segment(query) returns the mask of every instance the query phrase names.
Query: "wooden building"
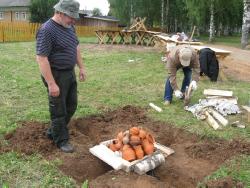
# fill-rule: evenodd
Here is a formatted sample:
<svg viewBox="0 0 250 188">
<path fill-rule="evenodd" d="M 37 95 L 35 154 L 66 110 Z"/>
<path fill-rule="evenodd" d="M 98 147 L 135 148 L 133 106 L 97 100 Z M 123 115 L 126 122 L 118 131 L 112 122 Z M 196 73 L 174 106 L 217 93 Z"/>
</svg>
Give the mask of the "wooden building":
<svg viewBox="0 0 250 188">
<path fill-rule="evenodd" d="M 113 17 L 109 16 L 89 16 L 82 14 L 80 14 L 80 19 L 78 20 L 77 21 L 76 25 L 88 26 L 101 27 L 118 27 L 119 20 Z"/>
<path fill-rule="evenodd" d="M 30 0 L 0 0 L 0 21 L 15 22 L 29 22 L 30 13 L 29 10 Z"/>
<path fill-rule="evenodd" d="M 29 7 L 31 3 L 31 0 L 0 0 L 0 23 L 1 21 L 14 22 L 29 22 L 30 14 Z M 77 21 L 76 25 L 86 26 L 101 27 L 117 27 L 118 25 L 119 20 L 113 17 L 109 16 L 92 16 L 92 12 L 91 10 L 87 11 L 80 10 L 79 13 L 80 17 Z"/>
</svg>

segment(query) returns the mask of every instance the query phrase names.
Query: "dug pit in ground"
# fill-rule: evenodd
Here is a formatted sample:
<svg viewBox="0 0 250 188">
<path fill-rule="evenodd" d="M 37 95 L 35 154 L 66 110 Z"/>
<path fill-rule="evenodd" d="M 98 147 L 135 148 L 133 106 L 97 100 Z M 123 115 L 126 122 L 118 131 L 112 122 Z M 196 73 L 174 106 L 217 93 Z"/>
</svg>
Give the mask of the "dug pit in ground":
<svg viewBox="0 0 250 188">
<path fill-rule="evenodd" d="M 228 142 L 224 140 L 210 140 L 205 138 L 201 139 L 195 135 L 162 122 L 156 122 L 147 117 L 144 109 L 131 106 L 126 106 L 113 111 L 108 112 L 102 115 L 96 115 L 72 120 L 69 127 L 71 142 L 76 147 L 76 152 L 69 154 L 62 153 L 59 149 L 48 140 L 44 134 L 48 125 L 37 122 L 24 122 L 15 132 L 5 135 L 5 138 L 9 143 L 8 147 L 0 147 L 2 152 L 6 152 L 13 150 L 29 155 L 33 153 L 41 153 L 47 160 L 59 159 L 63 161 L 59 168 L 63 173 L 75 179 L 79 185 L 88 178 L 90 187 L 100 188 L 107 187 L 157 187 L 161 188 L 168 187 L 195 187 L 208 175 L 215 171 L 224 162 L 234 156 L 240 154 L 250 154 L 250 143 L 245 143 L 241 141 L 236 141 Z M 156 141 L 175 150 L 175 153 L 167 158 L 165 163 L 154 170 L 152 175 L 140 175 L 133 173 L 127 173 L 123 171 L 115 171 L 109 166 L 94 156 L 89 151 L 88 149 L 101 142 L 115 137 L 118 132 L 129 129 L 132 126 L 140 126 L 151 131 L 154 135 Z"/>
</svg>

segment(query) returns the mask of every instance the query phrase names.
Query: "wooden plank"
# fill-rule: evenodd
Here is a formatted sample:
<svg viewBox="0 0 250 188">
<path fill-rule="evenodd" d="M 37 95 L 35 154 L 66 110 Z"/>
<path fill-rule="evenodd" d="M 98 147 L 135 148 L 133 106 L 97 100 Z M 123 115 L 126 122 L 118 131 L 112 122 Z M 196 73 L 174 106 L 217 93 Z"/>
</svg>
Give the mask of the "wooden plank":
<svg viewBox="0 0 250 188">
<path fill-rule="evenodd" d="M 154 38 L 154 36 L 153 35 L 149 35 L 148 42 L 147 41 L 147 46 L 153 46 Z"/>
<path fill-rule="evenodd" d="M 162 109 L 154 104 L 153 103 L 149 103 L 149 107 L 150 106 L 154 109 L 159 112 L 162 112 Z"/>
<path fill-rule="evenodd" d="M 161 32 L 151 31 L 144 31 L 147 33 L 157 35 L 157 34 L 161 34 Z"/>
<path fill-rule="evenodd" d="M 143 45 L 143 38 L 145 34 L 145 32 L 141 32 L 140 31 L 136 32 L 136 33 L 138 37 L 138 41 L 137 39 L 136 45 L 140 45 L 139 44 Z"/>
<path fill-rule="evenodd" d="M 102 31 L 98 31 L 100 32 L 98 33 L 100 38 L 99 37 L 100 41 L 99 39 L 99 44 L 104 44 L 105 42 L 105 38 L 107 35 L 107 33 Z"/>
<path fill-rule="evenodd" d="M 154 143 L 154 147 L 155 147 L 161 151 L 162 151 L 165 157 L 166 157 L 170 155 L 175 153 L 175 151 L 174 150 L 170 148 L 160 144 L 156 142 Z"/>
<path fill-rule="evenodd" d="M 100 35 L 98 31 L 95 31 L 96 35 L 98 38 L 99 44 L 103 43 L 100 41 L 103 41 L 103 39 L 101 35 Z"/>
<path fill-rule="evenodd" d="M 124 40 L 123 44 L 131 44 L 131 39 L 130 41 L 131 37 L 131 32 L 121 32 L 124 34 L 123 38 L 124 36 Z"/>
<path fill-rule="evenodd" d="M 114 31 L 113 33 L 112 31 L 112 40 L 111 44 L 117 43 L 117 41 L 116 40 L 119 35 L 119 32 Z"/>
<path fill-rule="evenodd" d="M 237 105 L 238 104 L 237 100 L 239 100 L 235 97 L 230 97 L 216 96 L 206 96 L 206 98 L 209 102 L 209 100 L 214 101 L 220 102 L 226 100 L 231 103 Z"/>
<path fill-rule="evenodd" d="M 192 45 L 192 47 L 198 51 L 200 51 L 200 50 L 205 48 L 209 48 L 215 52 L 215 54 L 220 56 L 225 57 L 229 55 L 230 55 L 231 51 L 229 51 L 217 48 L 206 46 L 196 45 Z"/>
<path fill-rule="evenodd" d="M 207 123 L 211 126 L 216 130 L 220 128 L 219 124 L 218 124 L 214 118 L 210 115 L 208 111 L 205 111 L 205 114 L 207 118 L 206 119 Z"/>
<path fill-rule="evenodd" d="M 145 27 L 144 23 L 146 19 L 146 17 L 142 19 L 143 18 L 138 17 L 133 20 L 133 24 L 131 25 L 130 30 L 135 30 L 136 31 L 140 30 L 147 31 L 146 27 Z"/>
<path fill-rule="evenodd" d="M 196 45 L 200 45 L 204 44 L 200 42 L 184 41 L 179 41 L 171 38 L 171 37 L 163 35 L 154 35 L 157 37 L 162 40 L 166 42 L 173 42 L 177 44 L 177 45 L 180 44 L 185 44 Z"/>
<path fill-rule="evenodd" d="M 223 90 L 209 89 L 205 89 L 203 93 L 205 95 L 219 96 L 232 97 L 233 96 L 233 92 L 231 91 Z"/>
<path fill-rule="evenodd" d="M 196 26 L 194 26 L 193 29 L 191 36 L 189 39 L 189 41 L 192 41 L 193 36 L 196 28 Z"/>
<path fill-rule="evenodd" d="M 212 115 L 215 119 L 219 121 L 219 123 L 223 125 L 223 126 L 227 126 L 229 122 L 228 121 L 228 120 L 224 118 L 221 114 L 216 111 L 212 109 L 210 109 L 210 111 Z"/>
</svg>

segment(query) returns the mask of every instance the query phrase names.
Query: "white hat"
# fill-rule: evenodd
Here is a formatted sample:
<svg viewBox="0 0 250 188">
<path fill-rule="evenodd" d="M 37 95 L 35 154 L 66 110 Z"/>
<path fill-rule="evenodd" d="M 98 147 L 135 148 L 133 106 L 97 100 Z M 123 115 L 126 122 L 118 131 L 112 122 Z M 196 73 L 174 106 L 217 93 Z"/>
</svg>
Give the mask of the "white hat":
<svg viewBox="0 0 250 188">
<path fill-rule="evenodd" d="M 179 59 L 181 63 L 181 65 L 185 67 L 190 65 L 190 63 L 192 55 L 192 51 L 189 47 L 185 47 L 181 49 L 180 48 L 179 55 Z"/>
</svg>

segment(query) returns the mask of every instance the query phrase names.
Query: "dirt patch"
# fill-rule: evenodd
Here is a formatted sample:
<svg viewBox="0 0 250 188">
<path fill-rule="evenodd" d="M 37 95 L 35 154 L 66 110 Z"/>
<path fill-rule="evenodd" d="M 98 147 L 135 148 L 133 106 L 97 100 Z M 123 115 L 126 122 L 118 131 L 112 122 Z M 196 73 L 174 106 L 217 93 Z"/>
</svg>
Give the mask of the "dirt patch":
<svg viewBox="0 0 250 188">
<path fill-rule="evenodd" d="M 226 142 L 222 140 L 217 140 L 216 142 L 209 140 L 205 141 L 207 142 L 201 141 L 203 142 L 193 144 L 190 146 L 186 147 L 186 151 L 188 155 L 194 158 L 198 158 L 208 160 L 215 158 L 213 159 L 220 162 L 224 162 L 227 159 L 229 155 L 235 155 L 239 153 L 249 155 L 250 153 L 250 144 L 248 143 L 244 143 L 244 141 L 235 140 L 231 142 Z M 215 153 L 220 154 L 215 156 L 214 155 Z"/>
<path fill-rule="evenodd" d="M 217 180 L 210 181 L 206 183 L 206 187 L 209 188 L 234 188 L 232 187 L 240 188 L 244 188 L 244 184 L 240 182 L 238 182 L 232 181 L 234 180 L 230 177 L 224 177 L 226 178 L 222 178 Z"/>
<path fill-rule="evenodd" d="M 46 155 L 45 154 L 53 152 L 56 148 L 56 147 L 51 140 L 47 139 L 45 135 L 45 130 L 47 129 L 48 125 L 49 124 L 43 124 L 36 122 L 26 122 L 22 124 L 20 128 L 16 129 L 17 130 L 13 132 L 5 135 L 4 138 L 9 141 L 10 141 L 11 145 L 12 146 L 7 148 L 3 148 L 5 152 L 6 151 L 14 150 L 21 153 L 26 153 L 24 154 L 30 155 L 38 151 L 42 154 Z"/>
<path fill-rule="evenodd" d="M 210 46 L 226 50 L 231 51 L 231 54 L 229 56 L 222 60 L 220 60 L 220 66 L 227 77 L 233 79 L 237 80 L 242 81 L 250 82 L 250 73 L 249 75 L 250 69 L 250 58 L 249 60 L 250 55 L 250 51 L 248 50 L 243 50 L 238 48 L 221 45 L 208 45 Z"/>
<path fill-rule="evenodd" d="M 218 168 L 222 162 L 238 154 L 243 153 L 250 154 L 250 144 L 237 141 L 228 142 L 221 140 L 216 140 L 202 139 L 181 129 L 177 129 L 165 123 L 153 121 L 145 116 L 145 110 L 131 106 L 124 107 L 98 116 L 91 116 L 74 120 L 69 124 L 71 143 L 76 147 L 76 152 L 69 154 L 62 153 L 56 147 L 44 134 L 48 125 L 36 122 L 26 122 L 13 133 L 5 136 L 9 143 L 8 148 L 2 148 L 2 152 L 13 150 L 29 154 L 38 152 L 48 159 L 53 159 L 58 158 L 62 160 L 62 164 L 59 167 L 65 174 L 74 178 L 78 183 L 82 183 L 87 178 L 90 182 L 90 187 L 100 188 L 111 187 L 178 187 L 196 187 L 197 183 L 203 180 L 204 177 L 210 174 Z M 155 169 L 153 174 L 140 176 L 134 173 L 126 173 L 122 171 L 114 171 L 107 165 L 89 153 L 89 148 L 101 142 L 112 138 L 119 132 L 127 129 L 132 126 L 141 126 L 151 131 L 154 135 L 157 142 L 175 149 L 175 153 L 167 158 L 166 163 Z"/>
</svg>

